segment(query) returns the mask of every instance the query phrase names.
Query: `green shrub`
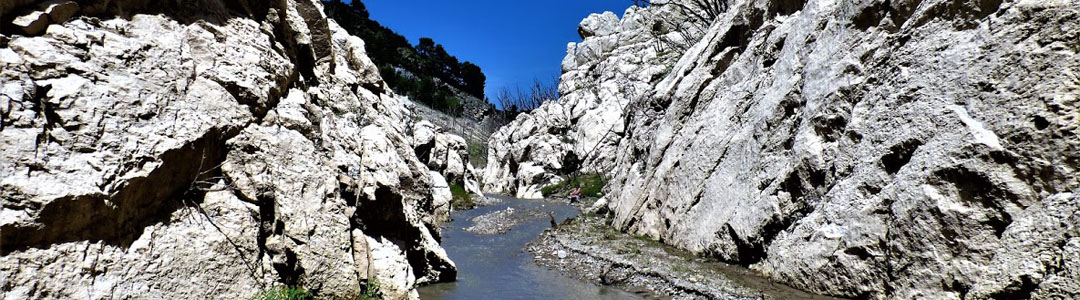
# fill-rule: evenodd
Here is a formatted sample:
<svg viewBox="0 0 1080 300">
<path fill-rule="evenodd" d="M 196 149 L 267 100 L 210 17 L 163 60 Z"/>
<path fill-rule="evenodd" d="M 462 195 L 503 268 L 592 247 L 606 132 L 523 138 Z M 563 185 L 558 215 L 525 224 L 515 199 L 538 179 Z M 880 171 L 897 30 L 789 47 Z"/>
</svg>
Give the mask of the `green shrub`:
<svg viewBox="0 0 1080 300">
<path fill-rule="evenodd" d="M 313 299 L 312 295 L 302 288 L 298 287 L 277 286 L 261 292 L 250 298 L 250 300 L 304 300 Z"/>
<path fill-rule="evenodd" d="M 566 181 L 564 181 L 553 185 L 549 185 L 541 188 L 541 192 L 544 197 L 552 196 L 553 195 L 557 192 L 562 191 Z"/>
<path fill-rule="evenodd" d="M 364 288 L 364 291 L 360 298 L 362 300 L 375 300 L 382 299 L 382 295 L 379 284 L 377 279 L 371 277 L 367 282 Z"/>
<path fill-rule="evenodd" d="M 581 193 L 585 196 L 596 197 L 602 196 L 603 188 L 605 184 L 605 180 L 602 175 L 598 174 L 592 174 L 581 177 L 581 184 L 582 189 Z"/>
<path fill-rule="evenodd" d="M 351 300 L 379 300 L 385 298 L 380 288 L 379 281 L 375 278 L 371 278 L 361 283 L 362 285 L 358 291 L 350 292 L 332 299 Z"/>
<path fill-rule="evenodd" d="M 461 184 L 454 183 L 450 185 L 450 188 L 452 196 L 452 200 L 451 204 L 454 209 L 461 210 L 466 210 L 474 208 L 476 205 L 471 196 L 465 189 Z"/>
<path fill-rule="evenodd" d="M 300 287 L 277 286 L 260 292 L 254 296 L 250 297 L 249 300 L 308 300 L 315 299 L 313 295 Z M 361 294 L 357 296 L 356 294 L 345 296 L 345 299 L 370 300 L 378 300 L 383 298 L 379 283 L 377 279 L 372 278 L 364 283 Z"/>
<path fill-rule="evenodd" d="M 475 64 L 467 61 L 462 62 L 455 56 L 447 52 L 444 46 L 437 43 L 431 38 L 422 37 L 416 45 L 411 44 L 408 39 L 389 28 L 370 18 L 370 14 L 362 1 L 354 0 L 347 4 L 339 0 L 323 0 L 325 14 L 336 21 L 346 32 L 364 39 L 367 56 L 378 66 L 398 66 L 417 77 L 434 78 L 481 99 L 485 98 L 484 91 L 486 76 L 481 68 Z M 388 80 L 389 71 L 384 71 L 385 67 L 380 67 L 380 72 L 389 85 L 397 91 L 396 80 Z"/>
<path fill-rule="evenodd" d="M 482 169 L 486 166 L 487 160 L 487 146 L 484 142 L 480 141 L 468 141 L 469 155 L 469 159 L 471 164 L 475 167 Z"/>
<path fill-rule="evenodd" d="M 571 177 L 559 183 L 542 187 L 541 192 L 545 197 L 552 196 L 568 196 L 576 188 L 580 186 L 582 188 L 581 195 L 587 197 L 597 197 L 602 196 L 602 192 L 605 182 L 605 178 L 601 175 L 597 173 L 590 173 L 575 177 Z"/>
</svg>

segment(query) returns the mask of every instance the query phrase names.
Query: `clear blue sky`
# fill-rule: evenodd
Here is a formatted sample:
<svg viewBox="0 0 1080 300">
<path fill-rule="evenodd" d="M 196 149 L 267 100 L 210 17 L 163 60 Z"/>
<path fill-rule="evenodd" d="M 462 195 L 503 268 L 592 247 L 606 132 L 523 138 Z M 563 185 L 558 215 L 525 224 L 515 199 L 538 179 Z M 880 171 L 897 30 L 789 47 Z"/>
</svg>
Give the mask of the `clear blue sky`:
<svg viewBox="0 0 1080 300">
<path fill-rule="evenodd" d="M 566 43 L 581 41 L 576 29 L 580 21 L 591 13 L 612 11 L 620 16 L 632 3 L 628 0 L 563 0 L 559 1 L 491 0 L 444 1 L 431 0 L 365 0 L 365 4 L 373 19 L 403 35 L 415 44 L 420 37 L 430 37 L 445 47 L 449 53 L 464 61 L 470 61 L 480 66 L 487 77 L 486 94 L 492 99 L 501 88 L 530 84 L 534 78 L 549 81 L 561 73 L 561 62 L 566 52 Z"/>
</svg>

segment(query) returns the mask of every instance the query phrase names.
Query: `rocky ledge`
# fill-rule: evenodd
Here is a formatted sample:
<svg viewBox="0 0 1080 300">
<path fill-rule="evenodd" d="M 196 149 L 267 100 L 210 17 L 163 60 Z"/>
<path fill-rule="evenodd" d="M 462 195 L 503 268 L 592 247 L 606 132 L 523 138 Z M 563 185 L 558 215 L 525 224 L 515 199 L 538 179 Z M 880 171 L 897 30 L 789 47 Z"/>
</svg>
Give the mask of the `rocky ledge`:
<svg viewBox="0 0 1080 300">
<path fill-rule="evenodd" d="M 221 298 L 242 299 L 275 285 L 303 286 L 318 297 L 341 298 L 357 295 L 376 279 L 387 299 L 416 299 L 416 285 L 455 279 L 456 268 L 439 245 L 438 221 L 449 216 L 449 196 L 448 182 L 459 182 L 478 194 L 475 177 L 455 138 L 427 124 L 414 125 L 404 99 L 392 94 L 365 53 L 363 41 L 348 34 L 322 14 L 321 3 L 314 0 L 264 1 L 5 1 L 0 2 L 0 264 L 0 290 L 6 299 L 72 298 L 87 299 L 138 298 L 169 299 Z"/>
</svg>

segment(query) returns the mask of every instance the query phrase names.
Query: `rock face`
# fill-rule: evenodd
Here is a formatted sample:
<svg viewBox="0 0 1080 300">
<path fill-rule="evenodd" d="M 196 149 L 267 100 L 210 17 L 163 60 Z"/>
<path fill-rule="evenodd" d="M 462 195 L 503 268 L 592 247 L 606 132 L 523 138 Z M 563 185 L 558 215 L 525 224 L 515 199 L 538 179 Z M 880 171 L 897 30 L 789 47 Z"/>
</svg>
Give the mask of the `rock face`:
<svg viewBox="0 0 1080 300">
<path fill-rule="evenodd" d="M 615 226 L 698 253 L 749 266 L 775 280 L 817 293 L 865 299 L 1074 299 L 1079 296 L 1080 190 L 1080 24 L 1080 3 L 1073 1 L 908 1 L 842 0 L 838 1 L 750 0 L 731 2 L 731 6 L 643 97 L 632 98 L 629 111 L 614 118 L 623 120 L 611 166 L 615 176 L 608 188 Z M 492 141 L 492 152 L 506 153 L 508 165 L 523 166 L 541 161 L 513 148 L 516 142 L 544 139 L 549 134 L 522 125 L 563 116 L 550 108 L 522 117 L 502 135 L 505 142 Z M 508 190 L 523 183 L 520 177 L 487 187 Z M 563 86 L 587 82 L 563 75 Z M 586 125 L 570 123 L 566 131 L 585 130 Z M 580 142 L 559 144 L 558 150 L 582 146 Z M 488 168 L 487 180 L 502 171 Z M 566 96 L 558 105 L 577 103 Z"/>
<path fill-rule="evenodd" d="M 148 1 L 96 1 L 31 3 L 2 1 L 0 13 L 35 11 L 57 19 L 83 13 L 67 22 L 55 21 L 38 37 L 22 36 L 12 27 L 0 44 L 0 274 L 3 299 L 71 298 L 242 299 L 274 285 L 301 285 L 320 297 L 343 298 L 359 295 L 368 280 L 377 279 L 388 299 L 416 299 L 415 285 L 454 279 L 457 270 L 439 245 L 438 223 L 449 211 L 432 196 L 440 179 L 476 181 L 470 167 L 418 158 L 405 99 L 392 95 L 365 53 L 363 41 L 350 35 L 322 15 L 319 1 L 299 0 L 265 2 L 201 0 L 188 3 Z M 453 136 L 437 135 L 434 140 L 453 141 Z"/>
<path fill-rule="evenodd" d="M 670 71 L 678 56 L 656 47 L 663 35 L 678 36 L 675 32 L 665 33 L 656 31 L 664 25 L 660 17 L 679 17 L 667 9 L 644 9 L 633 7 L 626 11 L 621 21 L 612 13 L 594 14 L 585 19 L 579 28 L 583 43 L 569 43 L 567 57 L 562 63 L 563 74 L 560 80 L 560 100 L 546 103 L 531 113 L 522 115 L 495 133 L 489 141 L 488 165 L 484 174 L 484 191 L 509 194 L 521 198 L 541 198 L 540 188 L 556 183 L 575 171 L 610 174 L 618 138 L 624 134 L 623 116 L 631 99 L 644 95 L 654 83 Z"/>
<path fill-rule="evenodd" d="M 448 220 L 451 207 L 452 194 L 450 190 L 450 185 L 461 185 L 473 198 L 482 198 L 484 197 L 479 184 L 478 175 L 469 160 L 468 146 L 464 138 L 446 133 L 440 128 L 427 121 L 420 121 L 412 125 L 413 145 L 416 155 L 431 171 L 431 176 L 436 184 L 434 199 L 435 215 L 440 217 L 439 221 Z M 478 203 L 484 200 L 477 199 Z"/>
</svg>

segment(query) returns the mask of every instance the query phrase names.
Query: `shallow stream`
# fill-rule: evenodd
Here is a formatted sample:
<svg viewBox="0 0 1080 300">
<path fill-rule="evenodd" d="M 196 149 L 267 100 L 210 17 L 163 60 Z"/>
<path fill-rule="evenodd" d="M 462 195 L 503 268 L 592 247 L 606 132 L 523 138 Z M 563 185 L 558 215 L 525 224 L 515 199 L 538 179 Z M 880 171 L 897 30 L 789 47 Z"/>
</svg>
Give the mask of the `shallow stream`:
<svg viewBox="0 0 1080 300">
<path fill-rule="evenodd" d="M 532 255 L 523 250 L 527 244 L 535 239 L 544 230 L 550 227 L 550 217 L 534 218 L 516 226 L 504 234 L 478 235 L 463 230 L 473 225 L 472 218 L 509 208 L 516 210 L 529 210 L 538 209 L 545 212 L 553 212 L 557 222 L 576 216 L 580 213 L 569 204 L 539 200 L 525 200 L 495 195 L 487 195 L 502 201 L 498 204 L 465 211 L 456 211 L 452 213 L 453 220 L 444 225 L 442 244 L 449 256 L 457 265 L 459 271 L 457 281 L 426 286 L 418 289 L 422 300 L 433 300 L 520 299 L 573 299 L 588 300 L 643 299 L 639 296 L 616 288 L 599 286 L 581 281 L 535 264 Z"/>
</svg>

